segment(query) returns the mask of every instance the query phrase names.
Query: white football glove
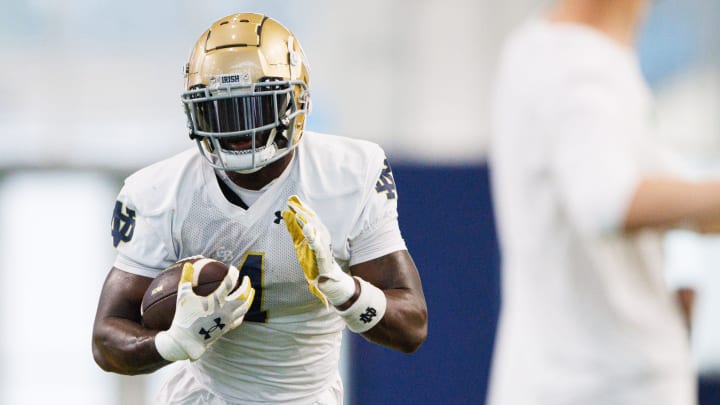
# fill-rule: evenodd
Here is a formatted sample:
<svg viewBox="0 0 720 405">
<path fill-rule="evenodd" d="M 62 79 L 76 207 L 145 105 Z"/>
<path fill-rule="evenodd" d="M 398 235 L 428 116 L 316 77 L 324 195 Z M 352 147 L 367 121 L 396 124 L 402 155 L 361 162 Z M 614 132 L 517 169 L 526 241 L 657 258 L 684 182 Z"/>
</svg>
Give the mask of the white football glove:
<svg viewBox="0 0 720 405">
<path fill-rule="evenodd" d="M 288 200 L 288 208 L 282 212 L 283 219 L 292 238 L 299 261 L 309 285 L 310 291 L 314 294 L 327 306 L 328 301 L 334 306 L 345 303 L 354 295 L 356 288 L 354 279 L 342 270 L 335 261 L 332 252 L 330 234 L 315 212 L 301 202 L 297 196 L 293 195 Z"/>
<path fill-rule="evenodd" d="M 209 346 L 226 333 L 240 325 L 253 300 L 255 291 L 251 286 L 249 278 L 245 276 L 241 285 L 233 293 L 229 294 L 239 277 L 239 271 L 233 266 L 229 266 L 228 273 L 218 288 L 207 296 L 199 296 L 194 293 L 192 284 L 194 269 L 193 263 L 186 263 L 183 268 L 177 294 L 176 310 L 172 324 L 169 330 L 160 332 L 155 336 L 155 346 L 161 356 L 168 361 L 175 361 L 188 359 L 197 360 Z"/>
</svg>

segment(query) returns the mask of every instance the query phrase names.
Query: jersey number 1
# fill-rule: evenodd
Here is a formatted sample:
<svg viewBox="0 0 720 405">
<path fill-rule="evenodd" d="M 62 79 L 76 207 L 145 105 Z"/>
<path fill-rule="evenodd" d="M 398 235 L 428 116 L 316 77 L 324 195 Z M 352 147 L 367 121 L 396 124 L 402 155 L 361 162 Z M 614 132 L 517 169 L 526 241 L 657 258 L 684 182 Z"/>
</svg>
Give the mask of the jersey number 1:
<svg viewBox="0 0 720 405">
<path fill-rule="evenodd" d="M 254 252 L 247 252 L 239 267 L 240 278 L 246 275 L 249 277 L 252 286 L 255 290 L 255 296 L 252 304 L 244 318 L 245 321 L 256 322 L 265 322 L 267 318 L 267 312 L 262 310 L 263 294 L 264 258 L 264 253 Z"/>
</svg>

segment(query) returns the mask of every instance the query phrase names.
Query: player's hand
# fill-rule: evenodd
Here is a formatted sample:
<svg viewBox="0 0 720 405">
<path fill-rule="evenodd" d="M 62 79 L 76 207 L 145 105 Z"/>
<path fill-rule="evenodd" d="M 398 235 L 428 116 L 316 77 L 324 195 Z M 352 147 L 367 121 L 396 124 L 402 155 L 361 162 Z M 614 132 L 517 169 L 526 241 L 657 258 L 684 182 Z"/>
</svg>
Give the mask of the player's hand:
<svg viewBox="0 0 720 405">
<path fill-rule="evenodd" d="M 327 306 L 328 301 L 335 306 L 345 303 L 354 295 L 356 288 L 354 279 L 342 270 L 333 258 L 330 234 L 315 212 L 301 202 L 297 196 L 293 195 L 288 200 L 288 207 L 282 213 L 285 224 L 293 240 L 295 249 L 301 266 L 308 282 L 310 291 L 314 294 Z"/>
<path fill-rule="evenodd" d="M 231 295 L 230 292 L 239 279 L 239 271 L 233 266 L 229 266 L 228 273 L 218 288 L 207 296 L 199 296 L 194 293 L 192 284 L 194 269 L 192 263 L 186 263 L 183 268 L 178 288 L 176 310 L 173 321 L 169 330 L 158 333 L 155 338 L 155 345 L 161 356 L 167 360 L 174 361 L 189 359 L 196 360 L 203 354 L 208 347 L 223 335 L 241 324 L 253 300 L 255 291 L 251 286 L 249 278 L 245 276 L 240 286 Z"/>
</svg>

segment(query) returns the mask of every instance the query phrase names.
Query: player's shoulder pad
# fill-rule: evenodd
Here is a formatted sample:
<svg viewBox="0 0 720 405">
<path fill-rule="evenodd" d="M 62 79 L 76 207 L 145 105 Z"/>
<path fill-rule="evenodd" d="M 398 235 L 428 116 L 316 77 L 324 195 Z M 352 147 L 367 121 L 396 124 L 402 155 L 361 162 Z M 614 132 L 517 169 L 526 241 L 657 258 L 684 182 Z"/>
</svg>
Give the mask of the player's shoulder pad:
<svg viewBox="0 0 720 405">
<path fill-rule="evenodd" d="M 136 207 L 149 214 L 167 205 L 171 199 L 180 192 L 184 184 L 192 183 L 193 179 L 202 175 L 201 157 L 196 147 L 194 147 L 171 157 L 152 164 L 137 171 L 126 178 L 121 194 L 133 202 Z"/>
<path fill-rule="evenodd" d="M 379 145 L 373 142 L 341 136 L 305 131 L 303 141 L 305 143 L 303 150 L 310 158 L 309 160 L 324 165 L 331 165 L 342 170 L 362 170 L 373 177 L 382 166 L 385 159 L 385 153 Z M 352 175 L 357 176 L 357 171 Z"/>
</svg>

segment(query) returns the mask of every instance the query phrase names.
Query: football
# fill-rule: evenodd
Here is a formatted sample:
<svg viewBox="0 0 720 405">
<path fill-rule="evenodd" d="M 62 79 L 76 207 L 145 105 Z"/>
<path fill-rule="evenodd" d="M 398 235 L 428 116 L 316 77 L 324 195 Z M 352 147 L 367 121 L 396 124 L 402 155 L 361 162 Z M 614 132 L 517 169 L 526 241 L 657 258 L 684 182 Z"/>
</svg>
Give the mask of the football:
<svg viewBox="0 0 720 405">
<path fill-rule="evenodd" d="M 221 283 L 228 271 L 228 265 L 218 261 L 200 256 L 193 256 L 179 261 L 162 271 L 151 283 L 145 292 L 142 300 L 141 309 L 142 324 L 147 328 L 159 330 L 166 330 L 170 328 L 175 313 L 177 292 L 179 282 L 184 264 L 190 261 L 195 268 L 193 284 L 193 291 L 198 295 L 206 296 L 213 292 Z"/>
</svg>

